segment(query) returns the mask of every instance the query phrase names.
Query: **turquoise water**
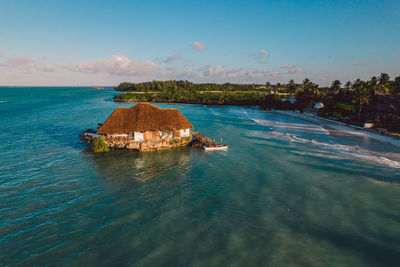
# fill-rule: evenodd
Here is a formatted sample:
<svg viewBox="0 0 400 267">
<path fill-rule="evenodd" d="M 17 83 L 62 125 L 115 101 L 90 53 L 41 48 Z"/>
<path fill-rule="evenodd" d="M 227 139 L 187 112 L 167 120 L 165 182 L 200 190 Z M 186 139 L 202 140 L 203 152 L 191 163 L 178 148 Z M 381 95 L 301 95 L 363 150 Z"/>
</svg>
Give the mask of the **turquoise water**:
<svg viewBox="0 0 400 267">
<path fill-rule="evenodd" d="M 158 105 L 162 107 L 177 107 L 201 133 L 230 144 L 229 151 L 216 153 L 187 148 L 145 153 L 119 151 L 106 154 L 92 154 L 77 137 L 81 132 L 104 121 L 117 105 L 112 102 L 113 90 L 93 90 L 89 88 L 0 88 L 0 265 L 86 265 L 105 266 L 109 265 L 174 266 L 223 266 L 227 265 L 248 266 L 397 266 L 400 261 L 400 148 L 365 138 L 330 133 L 319 126 L 254 108 L 232 107 L 210 107 L 199 105 Z"/>
</svg>

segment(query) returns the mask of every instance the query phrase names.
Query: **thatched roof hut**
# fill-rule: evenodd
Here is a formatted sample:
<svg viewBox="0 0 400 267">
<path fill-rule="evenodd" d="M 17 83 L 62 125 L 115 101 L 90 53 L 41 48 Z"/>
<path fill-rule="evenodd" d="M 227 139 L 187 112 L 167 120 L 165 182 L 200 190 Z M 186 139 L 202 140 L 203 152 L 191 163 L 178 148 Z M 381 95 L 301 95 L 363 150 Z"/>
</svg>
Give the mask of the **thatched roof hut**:
<svg viewBox="0 0 400 267">
<path fill-rule="evenodd" d="M 163 109 L 148 103 L 139 103 L 129 108 L 117 107 L 114 111 L 97 131 L 97 134 L 127 134 L 135 132 L 157 131 L 158 130 L 167 129 L 174 130 L 189 129 L 193 128 L 192 124 L 182 115 L 178 109 L 174 108 L 169 108 Z"/>
</svg>

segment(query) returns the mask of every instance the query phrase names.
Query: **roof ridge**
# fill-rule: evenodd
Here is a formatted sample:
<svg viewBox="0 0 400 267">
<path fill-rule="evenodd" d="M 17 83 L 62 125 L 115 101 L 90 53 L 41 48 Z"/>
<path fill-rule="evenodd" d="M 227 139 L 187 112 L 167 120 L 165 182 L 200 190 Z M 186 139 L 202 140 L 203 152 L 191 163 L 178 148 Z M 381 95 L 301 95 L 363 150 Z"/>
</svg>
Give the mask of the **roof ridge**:
<svg viewBox="0 0 400 267">
<path fill-rule="evenodd" d="M 148 106 L 154 108 L 161 109 L 163 109 L 159 107 L 154 105 L 147 102 L 138 102 L 137 104 L 129 108 L 130 109 L 132 109 L 138 106 Z"/>
</svg>

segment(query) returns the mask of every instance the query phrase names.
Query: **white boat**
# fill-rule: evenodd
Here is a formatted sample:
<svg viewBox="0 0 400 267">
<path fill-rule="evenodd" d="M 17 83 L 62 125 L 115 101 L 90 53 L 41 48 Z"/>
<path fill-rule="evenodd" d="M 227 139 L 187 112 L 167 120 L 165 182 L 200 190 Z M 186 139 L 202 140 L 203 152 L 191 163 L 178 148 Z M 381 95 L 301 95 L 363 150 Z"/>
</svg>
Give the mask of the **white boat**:
<svg viewBox="0 0 400 267">
<path fill-rule="evenodd" d="M 205 146 L 203 147 L 205 151 L 211 151 L 222 150 L 226 150 L 228 149 L 228 145 L 211 145 L 209 146 Z"/>
</svg>

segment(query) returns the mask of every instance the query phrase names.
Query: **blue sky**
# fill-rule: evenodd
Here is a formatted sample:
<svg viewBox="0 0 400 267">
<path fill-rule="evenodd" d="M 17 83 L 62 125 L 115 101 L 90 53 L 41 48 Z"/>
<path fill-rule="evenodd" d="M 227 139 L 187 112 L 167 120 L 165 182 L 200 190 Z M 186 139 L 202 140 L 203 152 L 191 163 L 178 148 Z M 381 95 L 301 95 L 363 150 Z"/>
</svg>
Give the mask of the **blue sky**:
<svg viewBox="0 0 400 267">
<path fill-rule="evenodd" d="M 116 85 L 122 81 L 137 81 L 175 79 L 185 79 L 197 82 L 247 82 L 247 75 L 250 83 L 286 82 L 290 79 L 301 82 L 306 76 L 323 85 L 329 85 L 334 78 L 344 81 L 360 78 L 364 79 L 385 72 L 392 76 L 400 76 L 400 1 L 371 0 L 347 1 L 171 1 L 81 1 L 0 0 L 0 85 Z"/>
</svg>

